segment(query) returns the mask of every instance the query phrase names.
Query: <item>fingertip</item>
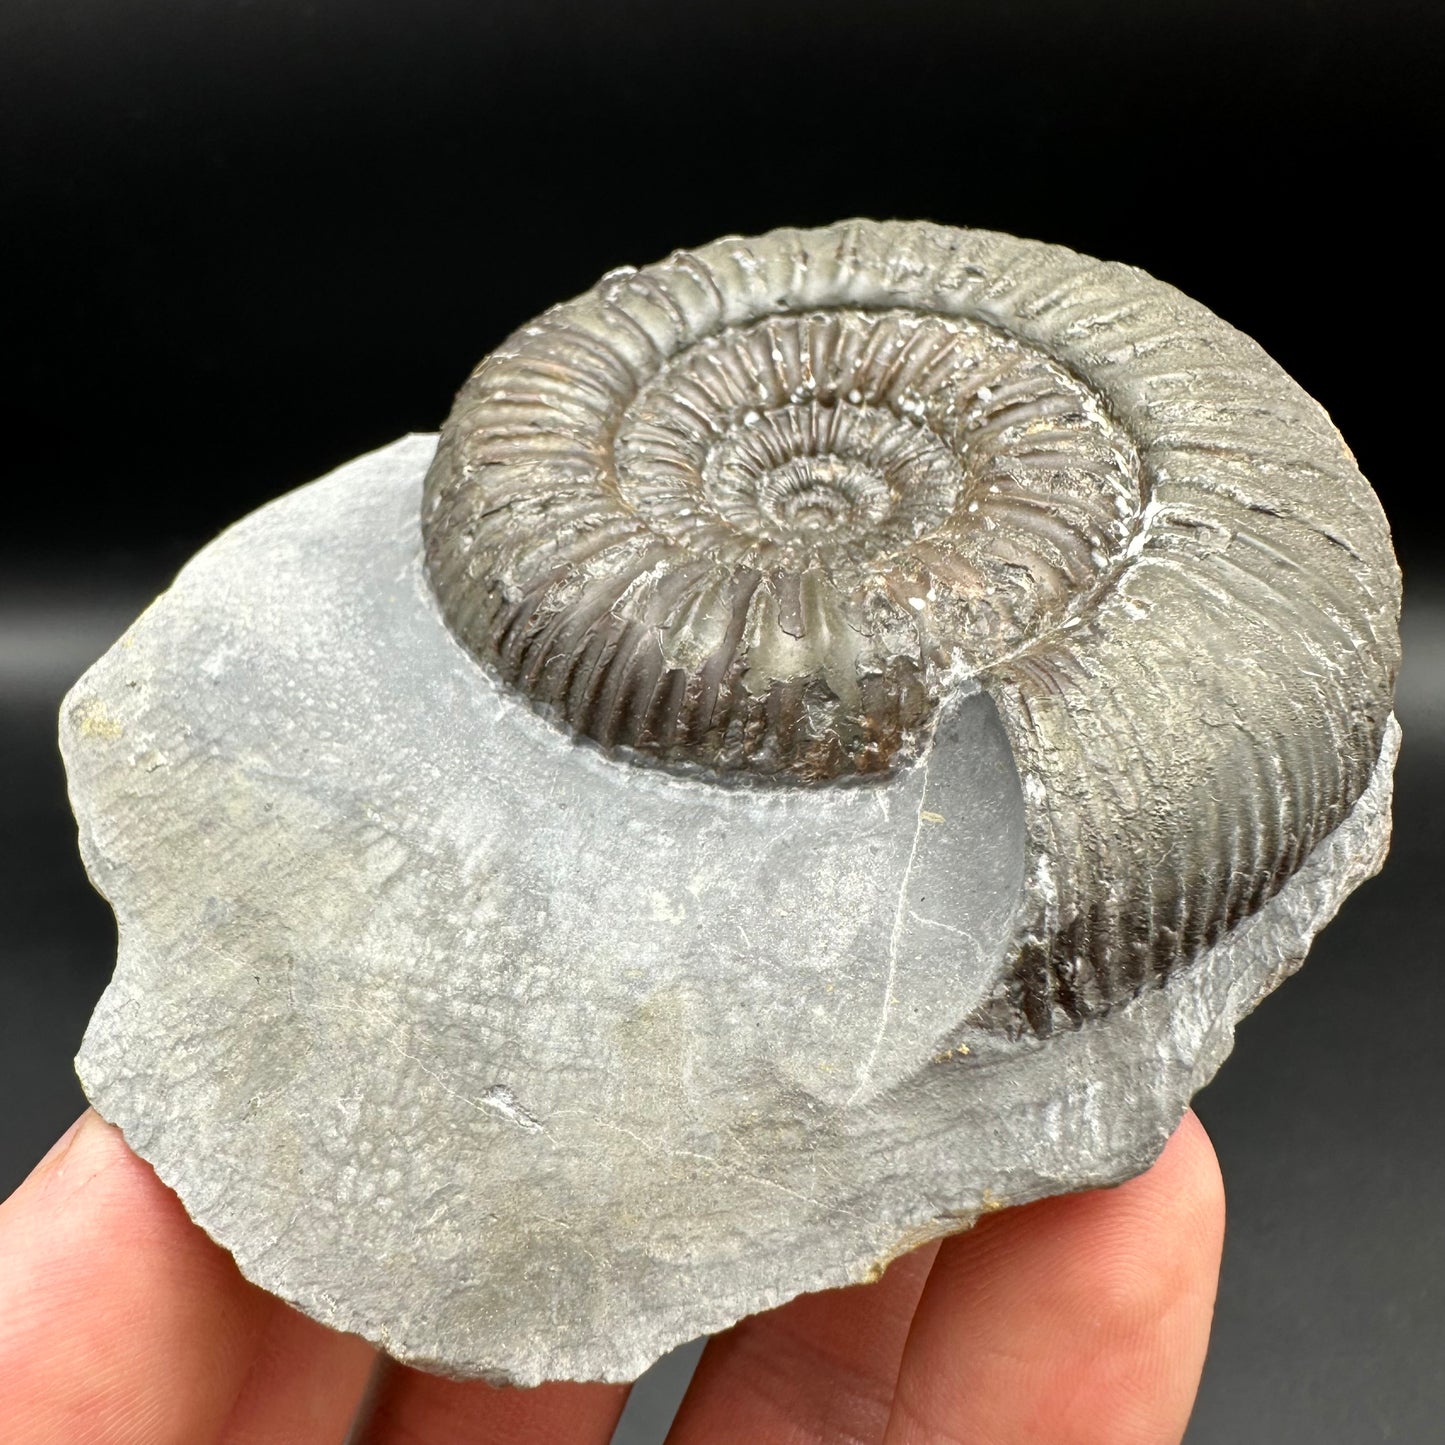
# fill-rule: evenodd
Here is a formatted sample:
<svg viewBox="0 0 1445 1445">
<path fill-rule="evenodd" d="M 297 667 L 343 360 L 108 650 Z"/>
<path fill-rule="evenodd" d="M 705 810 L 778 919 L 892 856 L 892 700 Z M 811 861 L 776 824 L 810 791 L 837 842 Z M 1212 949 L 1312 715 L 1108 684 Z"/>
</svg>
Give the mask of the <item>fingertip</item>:
<svg viewBox="0 0 1445 1445">
<path fill-rule="evenodd" d="M 1164 1248 L 1169 1241 L 1187 1241 L 1187 1254 L 1205 1261 L 1213 1260 L 1213 1269 L 1194 1267 L 1194 1272 L 1212 1285 L 1222 1247 L 1226 1213 L 1225 1186 L 1217 1156 L 1206 1129 L 1193 1110 L 1188 1110 L 1151 1167 L 1113 1190 L 1079 1197 L 1107 1201 L 1111 1193 L 1127 1203 L 1134 1215 L 1151 1230 Z"/>
<path fill-rule="evenodd" d="M 1192 1109 L 1186 1109 L 1180 1123 L 1167 1141 L 1154 1165 L 1139 1178 L 1145 1178 L 1162 1168 L 1177 1188 L 1185 1190 L 1205 1209 L 1222 1211 L 1225 1202 L 1222 1173 L 1212 1141 L 1203 1123 Z"/>
<path fill-rule="evenodd" d="M 875 1440 L 886 1423 L 912 1316 L 939 1246 L 932 1242 L 891 1262 L 875 1282 L 800 1296 L 776 1309 L 745 1319 L 708 1343 L 668 1438 L 668 1445 L 694 1445 L 725 1439 L 770 1441 Z"/>
<path fill-rule="evenodd" d="M 45 1169 L 67 1151 L 81 1129 L 94 1114 L 93 1110 L 87 1109 L 72 1122 L 30 1172 L 33 1175 Z"/>
<path fill-rule="evenodd" d="M 152 1170 L 129 1149 L 120 1130 L 100 1117 L 92 1108 L 82 1113 L 39 1162 L 21 1186 L 0 1209 L 13 1205 L 33 1221 L 43 1219 L 45 1212 L 36 1207 L 43 1198 L 49 1211 L 63 1208 L 78 1192 L 96 1186 L 99 1180 L 109 1200 L 139 1206 L 150 1204 L 169 1214 L 174 1195 L 162 1185 Z"/>
<path fill-rule="evenodd" d="M 1187 1421 L 1207 1344 L 1223 1234 L 1223 1187 L 1213 1148 L 1200 1122 L 1189 1113 L 1149 1169 L 1116 1188 L 1050 1198 L 993 1216 L 943 1246 L 919 1308 L 903 1366 L 890 1443 L 952 1437 L 1004 1442 L 1047 1439 L 1058 1445 L 1117 1445 L 1178 1440 Z"/>
<path fill-rule="evenodd" d="M 190 1221 L 178 1199 L 126 1145 L 120 1131 L 87 1111 L 0 1210 L 0 1411 L 11 1441 L 163 1442 L 199 1440 L 229 1410 L 257 1346 L 264 1321 L 276 1303 L 242 1278 L 231 1259 Z"/>
</svg>

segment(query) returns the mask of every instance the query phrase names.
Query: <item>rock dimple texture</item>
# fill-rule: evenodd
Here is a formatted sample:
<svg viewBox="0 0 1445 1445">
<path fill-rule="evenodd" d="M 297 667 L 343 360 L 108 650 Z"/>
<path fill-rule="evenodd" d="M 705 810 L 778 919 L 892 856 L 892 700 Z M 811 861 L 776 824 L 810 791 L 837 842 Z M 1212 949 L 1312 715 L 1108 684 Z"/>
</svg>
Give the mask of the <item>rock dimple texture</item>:
<svg viewBox="0 0 1445 1445">
<path fill-rule="evenodd" d="M 866 1277 L 893 1253 L 999 1205 L 1124 1178 L 1144 1167 L 1227 1051 L 1235 1022 L 1292 970 L 1348 892 L 1380 865 L 1388 837 L 1398 580 L 1379 508 L 1323 414 L 1250 342 L 1160 282 L 1052 247 L 930 226 L 853 224 L 714 244 L 614 278 L 526 327 L 477 369 L 441 438 L 409 437 L 261 510 L 209 546 L 65 700 L 60 728 L 85 861 L 120 922 L 120 958 L 77 1061 L 88 1094 L 254 1279 L 330 1324 L 359 1331 L 402 1358 L 465 1377 L 628 1379 L 673 1344 L 801 1292 Z"/>
</svg>

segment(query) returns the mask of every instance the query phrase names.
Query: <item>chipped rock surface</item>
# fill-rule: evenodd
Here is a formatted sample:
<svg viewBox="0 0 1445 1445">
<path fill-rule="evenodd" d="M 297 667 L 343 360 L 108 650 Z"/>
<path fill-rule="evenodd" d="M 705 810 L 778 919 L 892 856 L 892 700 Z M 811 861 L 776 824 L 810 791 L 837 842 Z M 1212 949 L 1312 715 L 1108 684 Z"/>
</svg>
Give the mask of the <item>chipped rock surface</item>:
<svg viewBox="0 0 1445 1445">
<path fill-rule="evenodd" d="M 674 1344 L 806 1291 L 869 1278 L 892 1256 L 998 1206 L 1123 1179 L 1145 1168 L 1230 1048 L 1235 1022 L 1302 960 L 1313 936 L 1384 858 L 1396 725 L 1354 809 L 1269 902 L 1168 982 L 1078 1030 L 1014 1038 L 969 1024 L 996 975 L 1024 885 L 1026 841 L 1022 791 L 995 705 L 982 691 L 953 698 L 924 757 L 884 780 L 816 790 L 731 787 L 623 763 L 567 736 L 497 686 L 446 630 L 423 575 L 418 514 L 435 437 L 412 435 L 258 511 L 206 548 L 65 700 L 61 736 L 86 865 L 120 922 L 118 966 L 77 1059 L 86 1092 L 252 1279 L 330 1325 L 363 1334 L 401 1359 L 448 1373 L 532 1384 L 550 1378 L 629 1380 Z"/>
</svg>

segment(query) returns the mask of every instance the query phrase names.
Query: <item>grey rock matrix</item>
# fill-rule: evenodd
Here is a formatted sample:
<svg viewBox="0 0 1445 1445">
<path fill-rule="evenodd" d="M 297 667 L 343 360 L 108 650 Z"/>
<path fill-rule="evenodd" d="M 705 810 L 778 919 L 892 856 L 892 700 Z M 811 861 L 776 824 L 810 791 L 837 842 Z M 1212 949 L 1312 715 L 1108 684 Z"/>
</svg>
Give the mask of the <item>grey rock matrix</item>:
<svg viewBox="0 0 1445 1445">
<path fill-rule="evenodd" d="M 497 1379 L 630 1379 L 673 1344 L 804 1291 L 871 1277 L 893 1255 L 1005 1204 L 1123 1179 L 1145 1167 L 1228 1050 L 1235 1022 L 1288 973 L 1387 846 L 1399 581 L 1380 508 L 1324 414 L 1249 339 L 1142 272 L 1009 237 L 916 224 L 859 223 L 714 244 L 618 274 L 526 326 L 477 367 L 439 440 L 410 436 L 262 509 L 209 546 L 65 700 L 61 734 L 87 867 L 119 918 L 120 958 L 77 1061 L 88 1094 L 256 1282 L 424 1367 Z"/>
</svg>

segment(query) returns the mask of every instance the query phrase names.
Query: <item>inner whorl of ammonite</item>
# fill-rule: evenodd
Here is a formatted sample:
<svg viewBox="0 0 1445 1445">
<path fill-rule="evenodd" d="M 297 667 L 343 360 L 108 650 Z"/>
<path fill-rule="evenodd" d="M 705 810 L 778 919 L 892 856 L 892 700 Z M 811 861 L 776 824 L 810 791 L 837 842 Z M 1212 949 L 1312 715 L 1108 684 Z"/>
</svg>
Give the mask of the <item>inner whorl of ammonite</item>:
<svg viewBox="0 0 1445 1445">
<path fill-rule="evenodd" d="M 991 324 L 918 306 L 842 304 L 856 284 L 809 306 L 785 292 L 766 301 L 729 294 L 730 276 L 683 253 L 653 268 L 608 278 L 596 291 L 547 313 L 483 362 L 459 396 L 429 478 L 425 522 L 428 570 L 450 626 L 470 650 L 544 713 L 606 746 L 715 772 L 808 781 L 879 772 L 917 755 L 943 691 L 1081 617 L 1124 558 L 1144 505 L 1136 449 L 1099 396 L 1058 361 Z"/>
</svg>

